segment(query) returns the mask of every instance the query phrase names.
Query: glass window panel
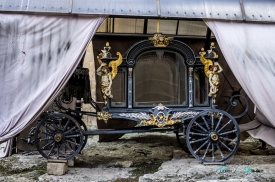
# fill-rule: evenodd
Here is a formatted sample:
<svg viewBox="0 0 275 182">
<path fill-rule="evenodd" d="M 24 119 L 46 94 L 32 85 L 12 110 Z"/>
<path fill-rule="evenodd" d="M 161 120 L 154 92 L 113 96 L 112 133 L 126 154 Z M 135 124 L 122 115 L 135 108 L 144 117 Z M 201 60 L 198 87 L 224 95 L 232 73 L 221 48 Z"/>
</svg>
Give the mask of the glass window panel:
<svg viewBox="0 0 275 182">
<path fill-rule="evenodd" d="M 112 30 L 113 18 L 109 18 L 105 19 L 105 20 L 102 25 L 98 28 L 97 32 L 108 33 L 112 32 Z"/>
<path fill-rule="evenodd" d="M 160 20 L 160 32 L 164 34 L 176 34 L 177 22 L 177 20 Z M 153 34 L 157 32 L 157 20 L 155 19 L 150 19 L 148 20 L 147 33 L 149 34 Z"/>
<path fill-rule="evenodd" d="M 179 21 L 178 34 L 179 35 L 193 35 L 202 36 L 206 36 L 207 28 L 206 24 L 202 21 Z"/>
<path fill-rule="evenodd" d="M 104 32 L 102 33 L 107 32 L 107 18 L 98 29 L 97 32 Z"/>
<path fill-rule="evenodd" d="M 209 104 L 209 99 L 208 95 L 209 89 L 208 79 L 205 75 L 204 73 L 204 69 L 202 68 L 195 68 L 194 75 L 194 106 L 208 106 Z"/>
<path fill-rule="evenodd" d="M 113 98 L 111 100 L 111 105 L 113 106 L 117 106 L 117 107 L 121 106 L 122 107 L 126 106 L 125 97 L 125 70 L 118 70 L 118 72 L 116 76 L 112 82 L 112 90 Z"/>
<path fill-rule="evenodd" d="M 188 93 L 186 70 L 187 70 L 184 59 L 182 56 L 175 52 L 169 51 L 158 50 L 156 51 L 149 51 L 142 54 L 137 60 L 137 62 L 134 68 L 134 107 L 150 106 L 154 106 L 160 103 L 164 105 L 171 106 L 179 105 L 182 106 L 187 106 L 187 91 Z"/>
<path fill-rule="evenodd" d="M 143 33 L 144 20 L 142 19 L 138 19 L 120 18 L 115 18 L 114 23 L 114 32 L 117 33 Z"/>
</svg>

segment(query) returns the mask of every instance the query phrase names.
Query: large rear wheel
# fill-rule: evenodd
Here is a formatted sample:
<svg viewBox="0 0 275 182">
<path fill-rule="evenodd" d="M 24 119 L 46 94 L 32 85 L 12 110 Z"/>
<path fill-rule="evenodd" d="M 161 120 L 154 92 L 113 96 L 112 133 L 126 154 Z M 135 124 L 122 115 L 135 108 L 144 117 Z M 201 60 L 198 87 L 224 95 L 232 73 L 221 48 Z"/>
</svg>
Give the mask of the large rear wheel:
<svg viewBox="0 0 275 182">
<path fill-rule="evenodd" d="M 191 154 L 197 159 L 202 162 L 224 162 L 235 154 L 239 145 L 240 141 L 240 131 L 237 123 L 231 115 L 224 111 L 216 109 L 210 109 L 202 112 L 193 118 L 189 124 L 187 128 L 186 135 L 186 143 Z"/>
</svg>

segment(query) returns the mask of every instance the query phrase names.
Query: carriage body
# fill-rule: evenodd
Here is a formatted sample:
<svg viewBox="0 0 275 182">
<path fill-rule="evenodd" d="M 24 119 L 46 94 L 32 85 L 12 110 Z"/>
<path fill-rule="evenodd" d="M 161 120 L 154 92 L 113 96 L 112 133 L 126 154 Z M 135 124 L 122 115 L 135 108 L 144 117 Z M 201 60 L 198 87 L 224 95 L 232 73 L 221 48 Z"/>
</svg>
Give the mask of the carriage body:
<svg viewBox="0 0 275 182">
<path fill-rule="evenodd" d="M 112 118 L 126 119 L 136 121 L 137 124 L 152 125 L 160 127 L 177 123 L 186 117 L 194 117 L 198 112 L 215 107 L 213 106 L 212 97 L 208 97 L 209 87 L 208 78 L 205 77 L 202 64 L 198 55 L 197 58 L 191 48 L 182 42 L 175 40 L 165 47 L 155 47 L 153 43 L 149 40 L 144 40 L 133 45 L 123 56 L 122 64 L 118 68 L 117 77 L 113 80 L 112 87 L 113 98 L 106 97 L 106 102 L 103 110 L 112 114 Z"/>
</svg>

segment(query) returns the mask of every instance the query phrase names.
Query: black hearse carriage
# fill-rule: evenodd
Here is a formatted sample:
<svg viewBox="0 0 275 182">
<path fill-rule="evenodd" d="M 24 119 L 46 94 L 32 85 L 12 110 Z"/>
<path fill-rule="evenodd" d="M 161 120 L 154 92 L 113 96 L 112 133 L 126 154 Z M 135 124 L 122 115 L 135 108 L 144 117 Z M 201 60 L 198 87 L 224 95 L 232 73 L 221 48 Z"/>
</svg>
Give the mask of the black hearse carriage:
<svg viewBox="0 0 275 182">
<path fill-rule="evenodd" d="M 218 63 L 218 56 L 214 50 L 214 43 L 211 43 L 210 50 L 201 49 L 201 53 L 196 53 L 186 44 L 170 37 L 166 37 L 160 33 L 156 33 L 153 37 L 139 42 L 131 46 L 126 53 L 122 54 L 118 52 L 116 57 L 110 54 L 110 46 L 108 42 L 98 57 L 99 66 L 96 71 L 101 80 L 101 90 L 105 105 L 101 109 L 91 97 L 87 68 L 77 68 L 71 79 L 55 102 L 59 112 L 44 112 L 37 121 L 38 125 L 32 129 L 28 137 L 28 143 L 33 142 L 43 157 L 50 159 L 63 159 L 68 160 L 73 158 L 82 150 L 86 143 L 89 135 L 114 134 L 149 132 L 174 131 L 181 147 L 192 154 L 198 160 L 205 163 L 223 162 L 230 158 L 237 150 L 240 140 L 240 133 L 238 125 L 235 119 L 242 117 L 248 108 L 248 101 L 242 95 L 235 95 L 230 98 L 231 107 L 236 106 L 236 100 L 245 100 L 246 108 L 242 114 L 234 116 L 216 107 L 216 99 L 219 83 L 219 73 L 223 70 Z M 102 129 L 87 131 L 87 127 L 80 117 L 84 114 L 95 117 L 103 122 L 113 118 L 135 121 L 137 123 L 136 127 L 119 129 Z M 74 110 L 65 108 L 63 104 L 70 103 L 73 97 L 82 98 L 85 103 L 90 103 L 96 111 L 92 112 L 85 112 L 80 110 L 81 103 L 77 103 L 77 108 Z M 32 142 L 30 137 L 35 136 Z"/>
</svg>

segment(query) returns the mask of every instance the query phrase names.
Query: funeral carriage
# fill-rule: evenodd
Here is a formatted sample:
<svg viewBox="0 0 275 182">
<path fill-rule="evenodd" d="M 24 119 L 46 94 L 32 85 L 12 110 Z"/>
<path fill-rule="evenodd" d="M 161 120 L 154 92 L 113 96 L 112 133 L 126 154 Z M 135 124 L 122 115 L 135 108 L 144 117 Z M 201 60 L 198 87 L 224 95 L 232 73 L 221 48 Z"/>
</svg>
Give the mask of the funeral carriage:
<svg viewBox="0 0 275 182">
<path fill-rule="evenodd" d="M 135 43 L 122 55 L 119 51 L 115 57 L 110 52 L 111 47 L 108 42 L 97 58 L 99 66 L 96 70 L 96 74 L 100 77 L 100 88 L 103 98 L 103 107 L 99 107 L 97 102 L 92 99 L 90 91 L 89 69 L 78 67 L 65 87 L 55 101 L 55 112 L 44 112 L 37 121 L 37 126 L 32 128 L 26 141 L 34 144 L 41 155 L 48 159 L 58 159 L 69 160 L 75 157 L 85 146 L 89 135 L 116 134 L 171 131 L 175 133 L 178 143 L 185 151 L 189 152 L 198 160 L 205 163 L 212 163 L 223 162 L 233 156 L 237 149 L 240 142 L 240 131 L 236 119 L 242 117 L 248 109 L 248 100 L 243 96 L 235 93 L 227 102 L 231 110 L 240 102 L 245 105 L 243 113 L 234 116 L 217 107 L 216 98 L 219 87 L 219 75 L 223 70 L 218 61 L 218 56 L 215 51 L 214 43 L 211 43 L 209 51 L 202 48 L 200 52 L 196 53 L 186 44 L 171 37 L 167 37 L 157 32 L 152 38 Z M 105 122 L 112 118 L 137 122 L 136 126 L 129 128 L 88 130 L 82 119 L 83 115 L 96 117 L 100 121 Z M 95 110 L 94 112 L 86 112 L 81 110 L 81 105 L 83 103 L 90 103 Z M 73 98 L 77 98 L 76 108 L 71 110 L 63 105 L 73 102 Z"/>
</svg>

